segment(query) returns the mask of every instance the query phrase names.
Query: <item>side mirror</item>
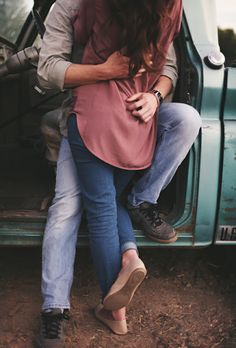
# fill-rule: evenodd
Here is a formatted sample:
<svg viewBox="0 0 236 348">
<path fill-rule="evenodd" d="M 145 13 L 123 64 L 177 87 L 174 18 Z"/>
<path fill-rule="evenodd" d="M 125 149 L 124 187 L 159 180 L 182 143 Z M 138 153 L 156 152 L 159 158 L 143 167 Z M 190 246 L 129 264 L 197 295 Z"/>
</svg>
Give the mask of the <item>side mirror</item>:
<svg viewBox="0 0 236 348">
<path fill-rule="evenodd" d="M 0 64 L 4 63 L 8 59 L 16 52 L 17 52 L 17 46 L 9 41 L 2 37 L 0 37 Z"/>
<path fill-rule="evenodd" d="M 27 70 L 31 68 L 37 64 L 39 54 L 39 50 L 35 47 L 28 47 L 23 50 L 18 52 L 14 54 L 9 58 L 4 63 L 0 65 L 0 78 L 1 78 L 10 74 L 13 74 L 21 72 Z"/>
</svg>

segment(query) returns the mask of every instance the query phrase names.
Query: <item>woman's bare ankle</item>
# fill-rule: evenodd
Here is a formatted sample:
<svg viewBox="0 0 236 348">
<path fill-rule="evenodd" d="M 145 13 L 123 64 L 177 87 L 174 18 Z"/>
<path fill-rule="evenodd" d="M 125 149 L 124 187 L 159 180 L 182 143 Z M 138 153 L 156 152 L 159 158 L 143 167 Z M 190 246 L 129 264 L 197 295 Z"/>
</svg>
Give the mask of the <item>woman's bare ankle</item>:
<svg viewBox="0 0 236 348">
<path fill-rule="evenodd" d="M 133 249 L 129 249 L 123 253 L 122 256 L 122 267 L 126 267 L 130 261 L 135 260 L 139 258 L 137 251 L 138 250 Z"/>
<path fill-rule="evenodd" d="M 112 311 L 112 315 L 114 319 L 118 321 L 125 320 L 126 318 L 126 308 L 124 307 L 120 309 L 115 311 Z"/>
</svg>

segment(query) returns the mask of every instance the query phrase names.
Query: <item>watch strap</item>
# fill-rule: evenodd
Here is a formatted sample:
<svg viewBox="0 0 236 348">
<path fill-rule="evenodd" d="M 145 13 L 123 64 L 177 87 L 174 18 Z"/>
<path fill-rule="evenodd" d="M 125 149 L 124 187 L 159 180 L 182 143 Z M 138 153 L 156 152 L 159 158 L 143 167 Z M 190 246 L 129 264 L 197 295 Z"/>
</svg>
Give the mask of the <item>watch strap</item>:
<svg viewBox="0 0 236 348">
<path fill-rule="evenodd" d="M 163 104 L 162 103 L 164 99 L 160 91 L 159 91 L 155 89 L 152 89 L 148 91 L 148 92 L 153 94 L 157 99 L 159 103 L 159 104 Z"/>
</svg>

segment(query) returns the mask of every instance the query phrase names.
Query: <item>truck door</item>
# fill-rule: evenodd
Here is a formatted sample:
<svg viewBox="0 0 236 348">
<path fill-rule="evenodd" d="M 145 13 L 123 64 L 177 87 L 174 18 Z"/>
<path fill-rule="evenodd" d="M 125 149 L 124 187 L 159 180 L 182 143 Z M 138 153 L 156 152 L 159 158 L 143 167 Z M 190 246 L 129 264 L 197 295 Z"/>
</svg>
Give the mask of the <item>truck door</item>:
<svg viewBox="0 0 236 348">
<path fill-rule="evenodd" d="M 223 93 L 221 118 L 222 124 L 222 152 L 221 156 L 222 164 L 222 172 L 221 176 L 222 178 L 219 201 L 219 210 L 217 230 L 215 242 L 217 244 L 236 244 L 236 67 L 225 68 L 224 95 Z"/>
</svg>

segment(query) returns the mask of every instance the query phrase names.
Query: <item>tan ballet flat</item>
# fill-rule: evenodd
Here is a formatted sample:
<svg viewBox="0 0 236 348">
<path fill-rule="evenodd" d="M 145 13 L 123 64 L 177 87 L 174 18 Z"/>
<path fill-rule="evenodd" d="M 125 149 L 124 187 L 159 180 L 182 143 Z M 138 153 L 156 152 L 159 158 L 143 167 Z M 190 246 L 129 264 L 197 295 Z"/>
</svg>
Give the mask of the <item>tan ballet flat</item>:
<svg viewBox="0 0 236 348">
<path fill-rule="evenodd" d="M 129 304 L 132 299 L 135 292 L 144 279 L 147 273 L 145 266 L 141 259 L 137 259 L 129 263 L 125 268 L 121 269 L 116 281 L 115 281 L 107 295 L 105 297 L 103 301 L 104 308 L 108 310 L 117 310 L 121 308 L 125 307 Z"/>
<path fill-rule="evenodd" d="M 127 328 L 127 324 L 125 319 L 123 320 L 115 320 L 112 316 L 111 312 L 106 310 L 103 305 L 104 304 L 98 304 L 94 311 L 95 315 L 95 317 L 105 325 L 114 333 L 118 335 L 123 335 L 127 333 L 128 332 Z"/>
</svg>

